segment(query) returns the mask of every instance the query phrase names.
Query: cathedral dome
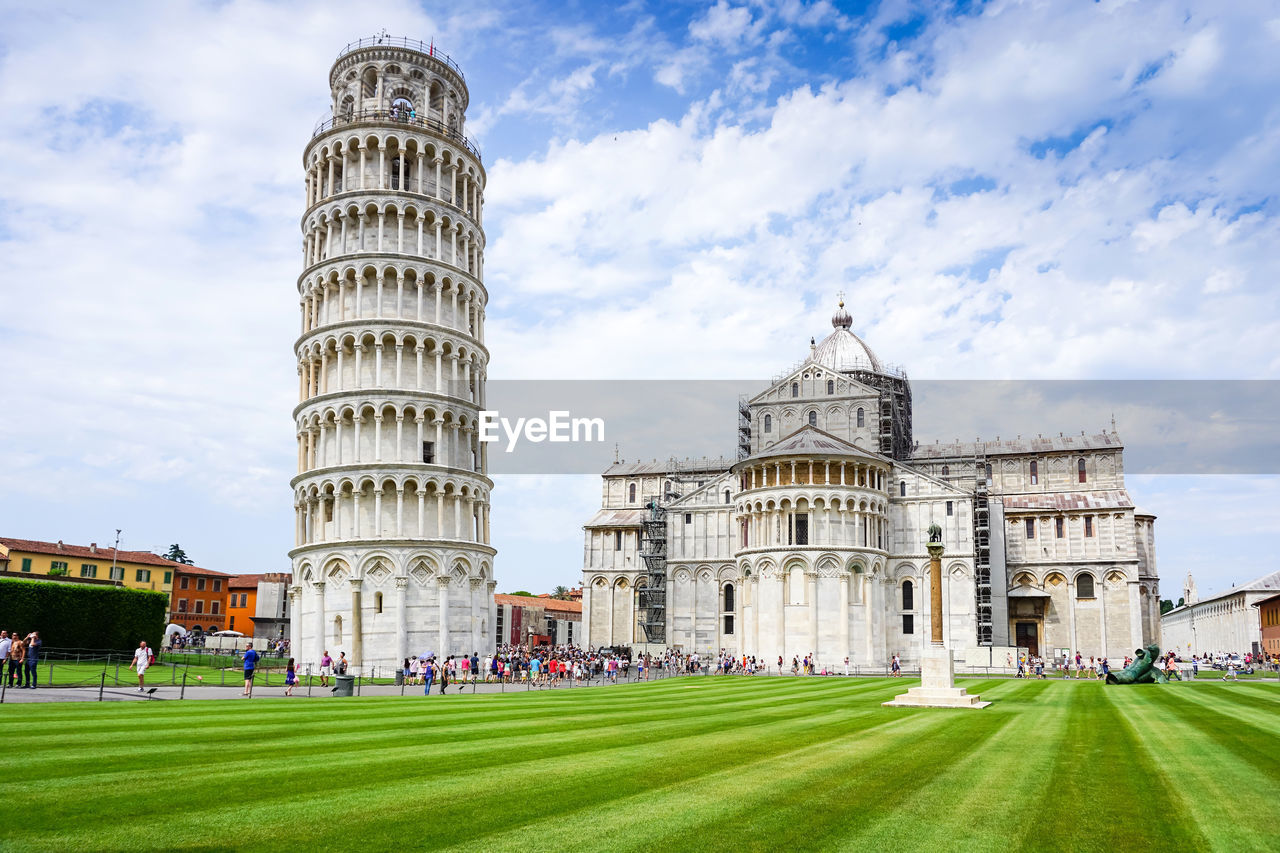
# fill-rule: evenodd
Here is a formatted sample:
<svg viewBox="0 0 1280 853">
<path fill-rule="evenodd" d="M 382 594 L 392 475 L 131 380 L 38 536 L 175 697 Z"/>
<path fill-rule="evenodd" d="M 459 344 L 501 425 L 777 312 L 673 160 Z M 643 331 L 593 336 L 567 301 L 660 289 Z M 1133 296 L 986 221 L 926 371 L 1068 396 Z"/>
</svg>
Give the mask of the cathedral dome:
<svg viewBox="0 0 1280 853">
<path fill-rule="evenodd" d="M 815 346 L 808 361 L 840 372 L 861 371 L 883 372 L 882 363 L 866 344 L 857 336 L 851 332 L 852 319 L 842 299 L 832 319 L 834 331 L 826 338 Z"/>
</svg>

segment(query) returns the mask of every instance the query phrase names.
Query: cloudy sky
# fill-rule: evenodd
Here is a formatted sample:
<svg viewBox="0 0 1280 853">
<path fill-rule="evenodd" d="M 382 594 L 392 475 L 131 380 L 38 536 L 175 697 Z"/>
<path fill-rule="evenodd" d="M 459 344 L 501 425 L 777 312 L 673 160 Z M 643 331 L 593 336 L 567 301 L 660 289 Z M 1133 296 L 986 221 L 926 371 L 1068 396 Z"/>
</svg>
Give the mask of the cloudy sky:
<svg viewBox="0 0 1280 853">
<path fill-rule="evenodd" d="M 0 535 L 104 543 L 123 527 L 122 547 L 162 549 L 177 541 L 203 566 L 236 572 L 283 570 L 292 541 L 295 375 L 303 147 L 328 108 L 327 69 L 345 42 L 380 31 L 433 41 L 464 68 L 472 96 L 466 131 L 482 148 L 487 169 L 487 334 L 493 379 L 766 379 L 806 355 L 809 336 L 826 334 L 836 291 L 845 291 L 857 332 L 916 379 L 1276 379 L 1280 371 L 1280 9 L 1268 2 L 930 3 L 729 2 L 469 3 L 171 2 L 0 2 L 0 246 L 7 268 L 0 290 Z M 1158 515 L 1159 562 L 1167 596 L 1194 570 L 1202 592 L 1258 576 L 1274 567 L 1260 543 L 1280 533 L 1280 483 L 1271 475 L 1130 475 L 1137 503 Z M 581 526 L 599 500 L 598 477 L 501 477 L 492 509 L 500 588 L 544 590 L 580 580 Z M 1043 430 L 1100 430 L 1097 415 L 1054 409 Z M 1193 431 L 1232 416 L 1191 399 L 1176 428 Z"/>
</svg>

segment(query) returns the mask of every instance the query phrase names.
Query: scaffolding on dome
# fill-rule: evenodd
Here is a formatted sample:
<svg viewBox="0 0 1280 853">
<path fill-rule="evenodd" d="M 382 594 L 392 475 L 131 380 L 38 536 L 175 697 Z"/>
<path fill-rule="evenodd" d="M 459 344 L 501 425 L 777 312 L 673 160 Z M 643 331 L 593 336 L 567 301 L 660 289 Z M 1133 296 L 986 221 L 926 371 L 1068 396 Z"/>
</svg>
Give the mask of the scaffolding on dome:
<svg viewBox="0 0 1280 853">
<path fill-rule="evenodd" d="M 857 381 L 875 389 L 880 392 L 879 427 L 879 453 L 899 461 L 909 461 L 912 456 L 913 445 L 912 408 L 912 396 L 910 384 L 904 372 L 891 373 L 859 370 L 848 374 Z"/>
<path fill-rule="evenodd" d="M 640 616 L 640 621 L 648 643 L 666 644 L 666 511 L 656 496 L 645 505 L 648 513 L 642 522 L 641 537 L 641 555 L 646 567 L 645 585 L 638 589 Z"/>
<path fill-rule="evenodd" d="M 976 638 L 978 646 L 993 646 L 993 606 L 991 576 L 989 482 L 987 477 L 985 452 L 979 444 L 974 463 L 976 481 L 973 508 L 975 576 Z"/>
<path fill-rule="evenodd" d="M 738 408 L 738 428 L 737 433 L 738 439 L 737 460 L 747 459 L 751 452 L 751 412 L 749 399 L 745 394 L 739 397 Z"/>
</svg>

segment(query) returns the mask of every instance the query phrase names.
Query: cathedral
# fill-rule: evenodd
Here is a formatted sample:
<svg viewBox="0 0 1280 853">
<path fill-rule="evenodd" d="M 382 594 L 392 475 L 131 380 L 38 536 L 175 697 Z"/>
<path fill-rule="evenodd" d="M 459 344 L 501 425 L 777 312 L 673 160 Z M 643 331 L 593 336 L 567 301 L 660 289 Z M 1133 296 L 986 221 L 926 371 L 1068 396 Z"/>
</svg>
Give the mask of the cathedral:
<svg viewBox="0 0 1280 853">
<path fill-rule="evenodd" d="M 1004 666 L 1019 650 L 1049 658 L 1066 653 L 1117 659 L 1150 642 L 1159 642 L 1159 595 L 1154 546 L 1154 516 L 1138 511 L 1124 487 L 1122 443 L 1115 431 L 1045 438 L 923 444 L 913 441 L 911 386 L 904 372 L 884 363 L 851 329 L 853 320 L 841 301 L 826 339 L 812 343 L 806 360 L 738 407 L 738 451 L 733 458 L 615 463 L 604 472 L 602 507 L 584 527 L 583 629 L 590 645 L 754 656 L 769 663 L 813 654 L 822 667 L 880 666 L 897 653 L 908 666 L 921 660 L 931 619 L 926 531 L 935 522 L 943 530 L 943 635 L 959 666 Z"/>
</svg>

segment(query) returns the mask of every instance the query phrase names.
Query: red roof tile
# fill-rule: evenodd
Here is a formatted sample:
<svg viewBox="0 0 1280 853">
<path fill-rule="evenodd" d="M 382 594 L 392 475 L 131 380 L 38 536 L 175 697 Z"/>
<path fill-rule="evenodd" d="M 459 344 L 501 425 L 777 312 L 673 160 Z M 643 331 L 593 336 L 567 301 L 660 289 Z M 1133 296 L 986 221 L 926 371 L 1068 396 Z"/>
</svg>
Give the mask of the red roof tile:
<svg viewBox="0 0 1280 853">
<path fill-rule="evenodd" d="M 581 601 L 570 601 L 555 599 L 503 594 L 494 594 L 495 602 L 499 605 L 508 605 L 543 609 L 553 611 L 582 613 L 582 606 Z"/>
</svg>

